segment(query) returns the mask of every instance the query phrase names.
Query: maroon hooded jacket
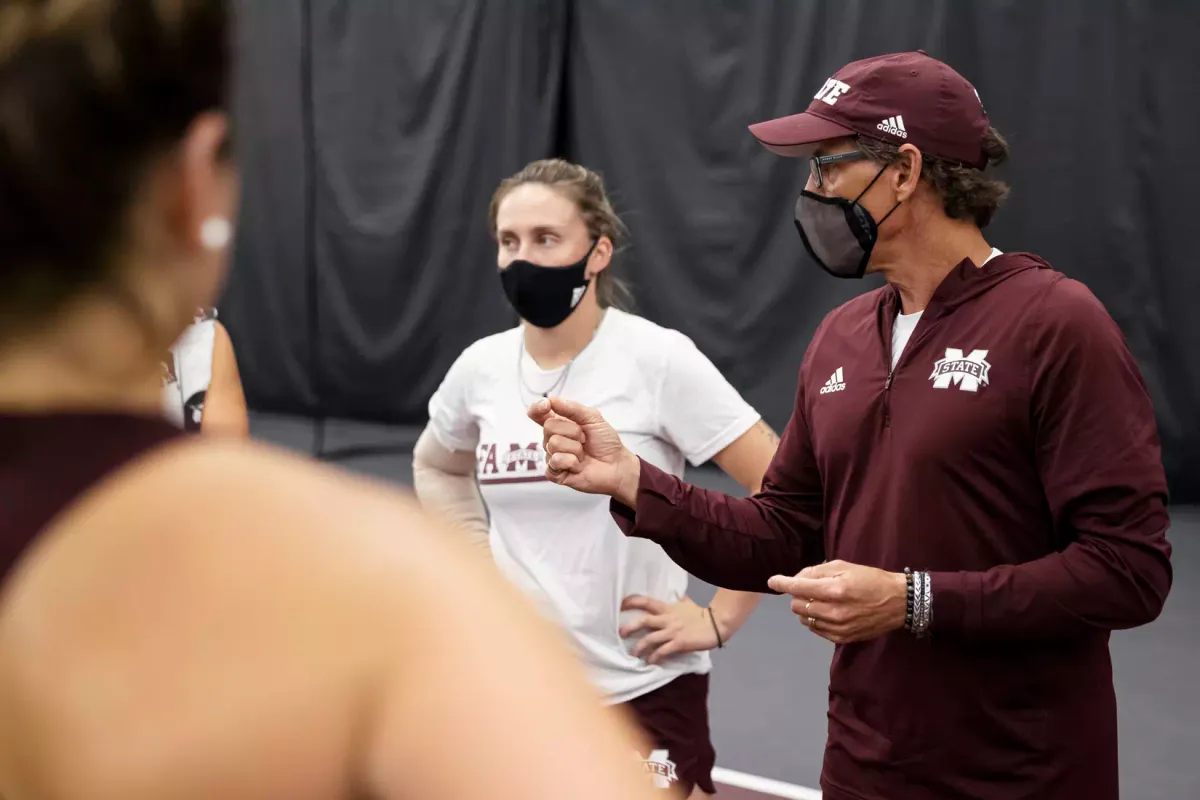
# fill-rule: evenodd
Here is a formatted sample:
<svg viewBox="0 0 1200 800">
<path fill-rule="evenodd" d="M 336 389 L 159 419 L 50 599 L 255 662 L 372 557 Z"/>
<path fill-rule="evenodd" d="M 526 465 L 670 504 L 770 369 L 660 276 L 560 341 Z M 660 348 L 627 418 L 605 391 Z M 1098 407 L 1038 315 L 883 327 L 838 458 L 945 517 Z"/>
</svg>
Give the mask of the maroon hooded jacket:
<svg viewBox="0 0 1200 800">
<path fill-rule="evenodd" d="M 831 670 L 828 738 L 821 784 L 828 799 L 918 800 L 954 797 L 1107 800 L 1118 797 L 1116 704 L 1108 645 L 1110 631 L 1144 624 L 1158 616 L 1171 584 L 1166 485 L 1151 401 L 1118 327 L 1090 291 L 1028 253 L 996 256 L 981 268 L 966 259 L 939 285 L 893 372 L 890 368 L 891 334 L 900 299 L 891 286 L 870 292 L 833 311 L 817 329 L 801 367 L 795 409 L 758 496 L 742 499 L 691 486 L 642 461 L 636 513 L 614 501 L 613 515 L 626 534 L 653 540 L 690 573 L 722 587 L 765 592 L 768 578 L 834 558 L 900 573 L 905 567 L 932 572 L 931 634 L 921 640 L 904 631 L 836 648 Z"/>
</svg>

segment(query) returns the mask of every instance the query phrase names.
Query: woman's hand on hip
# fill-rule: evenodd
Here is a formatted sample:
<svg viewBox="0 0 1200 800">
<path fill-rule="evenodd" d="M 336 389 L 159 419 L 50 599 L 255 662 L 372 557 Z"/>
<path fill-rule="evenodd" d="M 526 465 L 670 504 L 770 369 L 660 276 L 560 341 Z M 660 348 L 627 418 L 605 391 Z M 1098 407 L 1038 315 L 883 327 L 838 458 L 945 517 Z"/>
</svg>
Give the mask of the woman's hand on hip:
<svg viewBox="0 0 1200 800">
<path fill-rule="evenodd" d="M 621 610 L 640 610 L 648 613 L 625 625 L 619 631 L 621 638 L 627 638 L 641 631 L 649 631 L 633 647 L 631 654 L 655 665 L 674 654 L 709 650 L 718 647 L 718 640 L 708 610 L 699 606 L 686 596 L 677 603 L 671 604 L 652 598 L 638 595 L 632 595 L 623 599 Z"/>
</svg>

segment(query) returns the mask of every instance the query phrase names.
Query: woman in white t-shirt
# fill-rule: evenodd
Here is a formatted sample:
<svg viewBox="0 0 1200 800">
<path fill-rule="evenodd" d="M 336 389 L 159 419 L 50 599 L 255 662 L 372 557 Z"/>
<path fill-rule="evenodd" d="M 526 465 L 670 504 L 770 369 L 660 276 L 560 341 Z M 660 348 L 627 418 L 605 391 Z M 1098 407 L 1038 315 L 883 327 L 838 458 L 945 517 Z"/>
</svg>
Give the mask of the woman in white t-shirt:
<svg viewBox="0 0 1200 800">
<path fill-rule="evenodd" d="M 176 341 L 164 362 L 163 399 L 164 412 L 170 421 L 190 432 L 218 433 L 245 437 L 249 435 L 248 412 L 234 350 L 228 332 L 217 319 L 216 308 L 199 311 L 192 323 Z"/>
<path fill-rule="evenodd" d="M 523 321 L 518 327 L 475 341 L 455 361 L 429 404 L 430 421 L 414 453 L 415 489 L 423 502 L 444 512 L 489 548 L 499 568 L 563 628 L 610 704 L 626 704 L 653 741 L 653 751 L 642 754 L 657 785 L 701 797 L 714 791 L 710 774 L 715 759 L 707 721 L 709 649 L 727 644 L 754 608 L 761 595 L 721 590 L 706 609 L 686 597 L 688 576 L 656 544 L 620 535 L 605 499 L 575 492 L 546 481 L 541 429 L 525 413 L 532 401 L 552 393 L 600 408 L 640 457 L 674 473 L 713 460 L 750 492 L 756 492 L 777 445 L 778 437 L 686 336 L 614 307 L 620 287 L 607 270 L 624 229 L 607 199 L 601 177 L 583 167 L 558 160 L 536 161 L 500 184 L 489 208 L 502 287 Z"/>
</svg>

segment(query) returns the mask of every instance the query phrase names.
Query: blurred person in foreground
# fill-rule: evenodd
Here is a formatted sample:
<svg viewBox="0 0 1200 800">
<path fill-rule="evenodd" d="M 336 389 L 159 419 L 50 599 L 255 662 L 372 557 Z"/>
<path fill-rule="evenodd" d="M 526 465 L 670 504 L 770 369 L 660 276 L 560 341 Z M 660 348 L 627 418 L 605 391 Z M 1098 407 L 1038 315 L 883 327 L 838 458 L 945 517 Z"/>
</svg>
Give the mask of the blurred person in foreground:
<svg viewBox="0 0 1200 800">
<path fill-rule="evenodd" d="M 187 436 L 162 414 L 162 357 L 200 309 L 213 303 L 224 274 L 237 188 L 223 97 L 228 75 L 228 8 L 217 0 L 11 0 L 0 7 L 0 526 L 0 795 L 8 800 L 36 798 L 421 798 L 653 798 L 632 750 L 641 744 L 633 726 L 602 707 L 568 652 L 515 591 L 402 496 L 391 490 L 234 437 Z"/>
<path fill-rule="evenodd" d="M 888 283 L 833 310 L 818 327 L 800 369 L 794 411 L 759 494 L 742 500 L 690 485 L 632 454 L 597 410 L 557 398 L 536 402 L 529 415 L 543 424 L 550 480 L 612 498 L 612 514 L 627 535 L 654 540 L 691 573 L 722 587 L 788 593 L 801 623 L 836 644 L 829 688 L 829 724 L 821 786 L 828 800 L 1038 797 L 1110 800 L 1118 796 L 1117 712 L 1109 648 L 1110 631 L 1145 625 L 1159 615 L 1172 583 L 1166 485 L 1152 404 L 1119 328 L 1089 290 L 1029 253 L 1001 253 L 982 234 L 1008 189 L 985 171 L 1008 154 L 971 84 L 947 65 L 917 51 L 851 62 L 826 81 L 804 113 L 751 126 L 759 141 L 777 154 L 808 159 L 811 173 L 795 209 L 802 243 L 821 268 L 842 279 L 880 273 Z"/>
</svg>

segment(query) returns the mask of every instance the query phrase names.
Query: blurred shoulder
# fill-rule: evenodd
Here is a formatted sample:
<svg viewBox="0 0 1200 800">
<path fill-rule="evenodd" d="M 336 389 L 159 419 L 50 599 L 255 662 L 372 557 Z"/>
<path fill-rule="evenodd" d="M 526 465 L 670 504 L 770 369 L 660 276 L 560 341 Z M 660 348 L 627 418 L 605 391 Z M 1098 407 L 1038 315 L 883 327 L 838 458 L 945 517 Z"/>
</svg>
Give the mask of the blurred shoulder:
<svg viewBox="0 0 1200 800">
<path fill-rule="evenodd" d="M 252 516 L 271 514 L 301 531 L 354 522 L 370 531 L 384 523 L 390 536 L 403 535 L 393 524 L 399 520 L 415 522 L 423 518 L 415 501 L 401 488 L 330 466 L 274 446 L 252 441 L 193 441 L 170 448 L 132 479 L 146 483 L 145 488 L 160 492 L 180 492 L 179 501 L 216 509 L 214 513 L 233 525 Z"/>
<path fill-rule="evenodd" d="M 51 533 L 51 550 L 58 546 L 70 573 L 104 582 L 91 567 L 115 560 L 142 580 L 164 580 L 171 574 L 207 585 L 193 574 L 198 565 L 206 565 L 211 577 L 218 576 L 228 592 L 265 600 L 273 591 L 286 595 L 288 586 L 335 593 L 347 587 L 346 578 L 365 590 L 369 578 L 394 569 L 396 574 L 376 587 L 385 591 L 405 584 L 396 577 L 412 575 L 411 567 L 439 558 L 440 546 L 453 539 L 421 511 L 414 498 L 398 488 L 264 444 L 221 437 L 184 437 L 126 467 L 82 500 Z"/>
<path fill-rule="evenodd" d="M 482 564 L 447 530 L 432 522 L 402 492 L 267 446 L 210 437 L 183 437 L 146 454 L 92 489 L 50 527 L 7 580 L 0 624 L 0 703 L 18 719 L 55 719 L 98 749 L 76 748 L 102 762 L 112 755 L 87 719 L 145 718 L 150 729 L 193 734 L 219 720 L 241 746 L 253 746 L 286 702 L 287 718 L 299 713 L 310 731 L 344 742 L 343 727 L 359 724 L 345 713 L 377 686 L 380 675 L 401 675 L 412 659 L 402 650 L 429 636 L 432 596 L 451 594 L 436 610 L 444 614 L 449 603 L 476 602 L 493 587 Z M 63 686 L 96 686 L 99 678 L 105 690 L 86 705 Z M 280 695 L 280 686 L 304 701 L 302 710 Z M 444 590 L 456 580 L 469 586 L 452 594 Z"/>
</svg>

